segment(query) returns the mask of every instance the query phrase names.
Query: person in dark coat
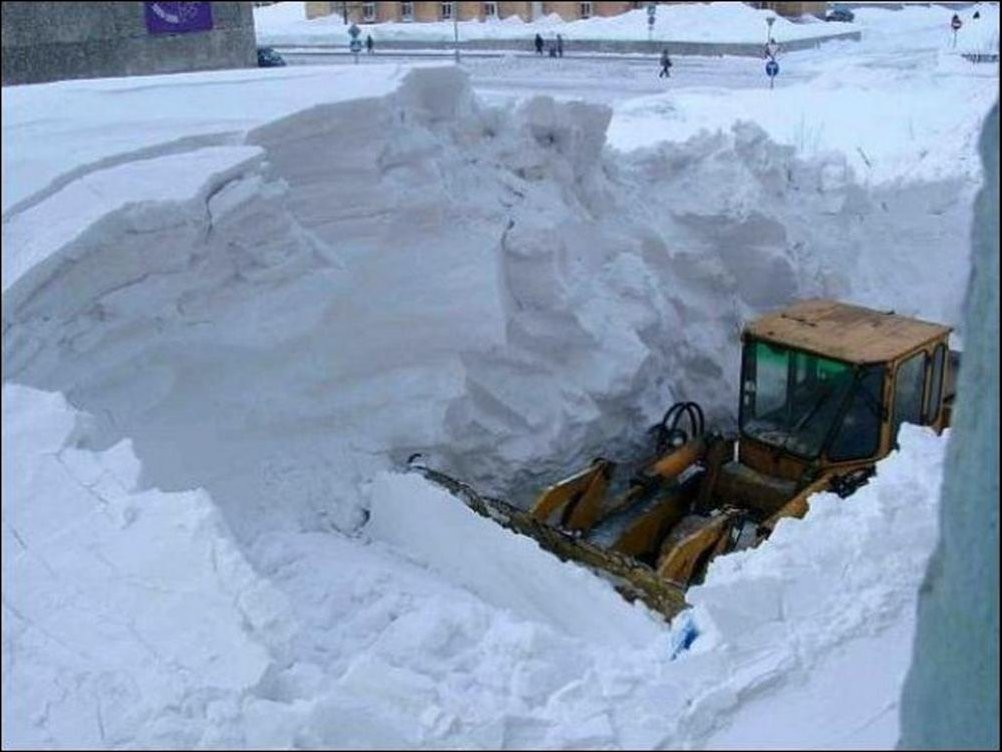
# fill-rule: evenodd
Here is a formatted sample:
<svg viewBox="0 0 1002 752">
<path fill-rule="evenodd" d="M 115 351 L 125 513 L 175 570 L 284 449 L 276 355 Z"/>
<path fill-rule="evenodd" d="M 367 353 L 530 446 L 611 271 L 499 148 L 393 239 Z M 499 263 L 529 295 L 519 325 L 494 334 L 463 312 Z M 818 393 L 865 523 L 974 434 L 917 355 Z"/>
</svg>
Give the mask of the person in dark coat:
<svg viewBox="0 0 1002 752">
<path fill-rule="evenodd" d="M 371 35 L 367 34 L 365 42 L 366 49 L 368 54 L 373 54 L 374 42 Z"/>
<path fill-rule="evenodd" d="M 543 48 L 544 42 L 542 36 L 538 33 L 536 33 L 534 42 L 537 55 L 543 55 Z"/>
<path fill-rule="evenodd" d="M 672 64 L 667 48 L 664 48 L 661 54 L 660 62 L 661 66 L 661 70 L 659 74 L 659 78 L 664 77 L 670 77 L 670 68 Z"/>
<path fill-rule="evenodd" d="M 557 54 L 559 57 L 563 57 L 563 40 L 562 35 L 558 34 L 557 33 L 556 38 Z"/>
</svg>

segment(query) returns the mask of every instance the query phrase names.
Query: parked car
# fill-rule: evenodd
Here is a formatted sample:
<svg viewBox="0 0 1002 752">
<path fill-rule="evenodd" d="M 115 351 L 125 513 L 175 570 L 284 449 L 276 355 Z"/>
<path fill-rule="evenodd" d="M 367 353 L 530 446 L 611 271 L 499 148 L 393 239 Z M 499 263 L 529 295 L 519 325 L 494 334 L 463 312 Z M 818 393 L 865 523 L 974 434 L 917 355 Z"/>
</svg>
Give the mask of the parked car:
<svg viewBox="0 0 1002 752">
<path fill-rule="evenodd" d="M 825 20 L 829 21 L 849 23 L 853 22 L 854 18 L 854 14 L 849 9 L 837 7 L 833 9 L 826 15 Z"/>
<path fill-rule="evenodd" d="M 285 66 L 286 62 L 272 47 L 257 47 L 257 58 L 259 67 L 272 67 Z"/>
</svg>

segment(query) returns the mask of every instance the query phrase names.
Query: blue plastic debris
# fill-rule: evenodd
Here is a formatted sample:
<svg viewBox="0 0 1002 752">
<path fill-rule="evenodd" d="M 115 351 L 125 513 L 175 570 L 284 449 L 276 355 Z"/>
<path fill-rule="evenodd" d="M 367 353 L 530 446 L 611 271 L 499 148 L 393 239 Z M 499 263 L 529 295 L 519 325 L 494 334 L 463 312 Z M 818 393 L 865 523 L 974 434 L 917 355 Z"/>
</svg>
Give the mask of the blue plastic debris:
<svg viewBox="0 0 1002 752">
<path fill-rule="evenodd" d="M 673 622 L 670 637 L 670 659 L 673 660 L 683 653 L 687 651 L 700 634 L 690 611 L 687 610 L 681 613 Z"/>
</svg>

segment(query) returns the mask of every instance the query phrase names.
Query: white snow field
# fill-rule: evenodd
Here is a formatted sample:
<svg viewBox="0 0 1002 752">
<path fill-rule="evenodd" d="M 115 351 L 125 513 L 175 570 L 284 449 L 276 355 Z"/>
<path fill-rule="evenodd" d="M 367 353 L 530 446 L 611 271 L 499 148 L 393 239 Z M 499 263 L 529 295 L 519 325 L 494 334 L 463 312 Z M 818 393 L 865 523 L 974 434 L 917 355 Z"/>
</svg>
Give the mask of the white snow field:
<svg viewBox="0 0 1002 752">
<path fill-rule="evenodd" d="M 607 583 L 478 517 L 432 484 L 399 470 L 409 454 L 513 499 L 600 454 L 617 457 L 646 442 L 645 430 L 674 399 L 696 399 L 725 427 L 733 420 L 740 324 L 801 296 L 830 296 L 957 324 L 967 275 L 971 200 L 980 174 L 961 144 L 928 156 L 937 169 L 907 170 L 927 143 L 925 115 L 912 146 L 872 135 L 873 159 L 889 158 L 880 180 L 854 170 L 851 153 L 801 150 L 748 119 L 707 121 L 710 129 L 628 150 L 609 145 L 621 112 L 599 104 L 528 97 L 494 106 L 476 96 L 465 73 L 449 64 L 309 67 L 61 83 L 3 88 L 3 488 L 2 735 L 4 747 L 345 747 L 414 748 L 891 747 L 897 742 L 897 701 L 910 657 L 917 589 L 934 542 L 944 438 L 910 426 L 873 481 L 848 500 L 821 494 L 804 520 L 783 522 L 761 548 L 719 559 L 671 628 L 618 596 Z M 965 143 L 992 102 L 983 69 L 941 66 L 936 56 L 913 59 L 911 77 L 887 71 L 887 92 L 911 85 L 955 111 L 953 120 L 927 118 Z M 859 113 L 858 132 L 899 131 L 909 109 Z M 868 69 L 850 73 L 878 88 L 880 77 Z M 672 128 L 647 112 L 643 128 Z"/>
</svg>

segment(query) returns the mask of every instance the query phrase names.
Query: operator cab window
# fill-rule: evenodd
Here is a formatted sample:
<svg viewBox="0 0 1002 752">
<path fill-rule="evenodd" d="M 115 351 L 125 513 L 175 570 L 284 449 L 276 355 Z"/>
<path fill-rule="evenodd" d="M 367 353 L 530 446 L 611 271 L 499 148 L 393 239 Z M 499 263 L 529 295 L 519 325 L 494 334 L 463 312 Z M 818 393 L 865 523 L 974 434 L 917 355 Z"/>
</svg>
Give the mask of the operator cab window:
<svg viewBox="0 0 1002 752">
<path fill-rule="evenodd" d="M 806 458 L 817 458 L 854 382 L 854 372 L 851 364 L 762 341 L 750 341 L 745 348 L 742 385 L 741 428 L 747 436 Z"/>
<path fill-rule="evenodd" d="M 846 461 L 873 457 L 879 449 L 882 406 L 882 395 L 884 379 L 884 369 L 880 367 L 869 367 L 860 372 L 849 403 L 838 430 L 828 449 L 828 459 L 832 461 Z"/>
<path fill-rule="evenodd" d="M 895 384 L 892 435 L 896 441 L 900 425 L 905 422 L 919 425 L 923 424 L 923 397 L 926 367 L 926 356 L 924 352 L 919 352 L 900 364 L 897 369 Z"/>
<path fill-rule="evenodd" d="M 946 346 L 941 344 L 936 347 L 933 355 L 929 389 L 925 412 L 926 423 L 933 423 L 938 419 L 942 397 L 943 377 Z"/>
</svg>

